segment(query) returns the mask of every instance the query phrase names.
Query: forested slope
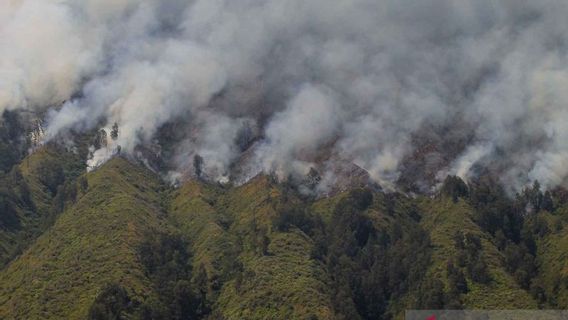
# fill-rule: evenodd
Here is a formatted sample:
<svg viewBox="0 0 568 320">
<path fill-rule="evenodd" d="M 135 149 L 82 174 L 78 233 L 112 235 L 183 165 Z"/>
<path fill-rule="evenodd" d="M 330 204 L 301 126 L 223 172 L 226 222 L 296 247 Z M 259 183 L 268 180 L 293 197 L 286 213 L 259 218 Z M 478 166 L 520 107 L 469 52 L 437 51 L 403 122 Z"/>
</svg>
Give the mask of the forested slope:
<svg viewBox="0 0 568 320">
<path fill-rule="evenodd" d="M 114 317 L 129 319 L 378 319 L 401 318 L 405 309 L 454 308 L 482 309 L 563 308 L 568 300 L 565 283 L 567 266 L 566 206 L 561 193 L 543 193 L 537 184 L 512 199 L 488 179 L 467 186 L 457 178 L 449 178 L 436 196 L 411 197 L 403 194 L 374 191 L 362 186 L 329 197 L 317 198 L 301 194 L 295 186 L 268 175 L 259 175 L 244 185 L 236 187 L 211 184 L 196 178 L 175 189 L 168 186 L 154 173 L 134 161 L 118 156 L 95 171 L 81 174 L 54 146 L 46 146 L 25 159 L 2 178 L 12 186 L 4 189 L 15 209 L 15 216 L 2 212 L 2 256 L 7 264 L 0 272 L 0 317 L 6 319 L 106 319 Z M 43 179 L 42 170 L 56 164 L 62 168 L 58 183 Z M 33 210 L 25 211 L 26 194 Z"/>
<path fill-rule="evenodd" d="M 0 274 L 0 317 L 22 319 L 76 319 L 85 318 L 97 295 L 106 285 L 116 283 L 126 288 L 132 297 L 143 300 L 154 294 L 137 255 L 137 248 L 144 240 L 145 235 L 162 232 L 167 229 L 162 222 L 159 193 L 160 182 L 144 169 L 132 165 L 117 157 L 95 173 L 87 175 L 85 185 L 79 186 L 74 205 L 57 217 L 55 224 L 36 240 L 34 244 Z"/>
</svg>

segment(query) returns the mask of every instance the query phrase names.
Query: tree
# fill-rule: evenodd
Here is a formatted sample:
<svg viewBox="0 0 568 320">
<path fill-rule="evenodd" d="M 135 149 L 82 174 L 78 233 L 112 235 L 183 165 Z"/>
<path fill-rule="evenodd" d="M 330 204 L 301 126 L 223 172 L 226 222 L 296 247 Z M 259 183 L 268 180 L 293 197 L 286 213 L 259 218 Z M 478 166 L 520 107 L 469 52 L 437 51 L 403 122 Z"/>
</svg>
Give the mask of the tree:
<svg viewBox="0 0 568 320">
<path fill-rule="evenodd" d="M 83 175 L 77 179 L 77 183 L 79 191 L 82 193 L 86 193 L 89 187 L 87 178 Z"/>
<path fill-rule="evenodd" d="M 546 292 L 542 287 L 541 285 L 537 283 L 533 283 L 530 288 L 530 292 L 533 297 L 538 301 L 540 305 L 544 304 L 544 301 L 545 303 L 547 299 Z"/>
<path fill-rule="evenodd" d="M 349 194 L 349 196 L 354 202 L 355 207 L 359 210 L 365 210 L 372 205 L 373 199 L 373 195 L 371 191 L 369 189 L 365 188 L 359 188 L 352 190 Z"/>
<path fill-rule="evenodd" d="M 117 123 L 115 122 L 112 127 L 112 129 L 110 135 L 112 139 L 113 140 L 117 140 L 117 139 L 119 135 L 119 128 Z"/>
<path fill-rule="evenodd" d="M 528 212 L 537 213 L 543 208 L 543 204 L 544 196 L 541 190 L 540 183 L 536 179 L 532 186 L 525 188 L 521 194 L 517 196 L 517 201 L 520 207 L 525 208 Z"/>
<path fill-rule="evenodd" d="M 18 154 L 10 144 L 2 143 L 4 142 L 0 141 L 0 173 L 9 171 L 12 166 L 17 163 L 19 159 L 19 155 Z"/>
<path fill-rule="evenodd" d="M 198 319 L 208 312 L 203 303 L 205 300 L 205 295 L 201 298 L 197 297 L 191 284 L 188 280 L 178 280 L 173 289 L 173 299 L 174 309 L 172 319 Z"/>
<path fill-rule="evenodd" d="M 97 150 L 107 146 L 107 134 L 105 130 L 104 129 L 100 129 L 95 135 L 94 139 L 93 140 L 93 145 L 96 151 Z"/>
<path fill-rule="evenodd" d="M 0 171 L 8 172 L 23 156 L 28 147 L 28 139 L 26 139 L 26 131 L 22 123 L 19 113 L 15 111 L 5 110 L 0 119 Z"/>
<path fill-rule="evenodd" d="M 537 179 L 535 180 L 531 191 L 529 195 L 529 200 L 532 204 L 535 211 L 539 211 L 541 208 L 543 197 L 543 195 L 541 191 L 540 184 Z"/>
<path fill-rule="evenodd" d="M 554 203 L 552 197 L 551 192 L 547 190 L 544 194 L 542 202 L 542 209 L 547 211 L 549 212 L 553 212 L 554 210 Z"/>
<path fill-rule="evenodd" d="M 73 182 L 66 181 L 66 182 L 58 186 L 56 195 L 53 201 L 56 211 L 57 212 L 62 212 L 65 208 L 68 203 L 74 203 L 77 197 L 77 183 Z"/>
<path fill-rule="evenodd" d="M 490 275 L 489 274 L 487 265 L 483 259 L 478 259 L 475 261 L 470 261 L 470 262 L 467 267 L 471 279 L 476 282 L 481 283 L 488 283 L 491 279 Z"/>
<path fill-rule="evenodd" d="M 207 275 L 202 265 L 192 283 L 192 267 L 190 261 L 191 255 L 188 249 L 188 244 L 179 235 L 161 234 L 148 234 L 145 241 L 138 248 L 138 256 L 145 269 L 147 275 L 152 281 L 154 289 L 158 294 L 158 299 L 147 302 L 141 309 L 141 319 L 195 319 L 202 318 L 209 310 L 206 305 L 207 281 Z"/>
<path fill-rule="evenodd" d="M 305 208 L 298 206 L 286 206 L 279 210 L 279 214 L 273 221 L 273 227 L 277 230 L 282 232 L 286 232 L 293 226 L 298 228 L 307 234 L 310 234 L 316 225 L 316 223 L 309 213 L 307 212 Z"/>
<path fill-rule="evenodd" d="M 37 175 L 39 180 L 54 196 L 57 192 L 58 186 L 64 183 L 65 177 L 63 168 L 60 163 L 55 160 L 51 159 L 47 159 L 38 166 L 36 170 Z"/>
<path fill-rule="evenodd" d="M 454 235 L 454 241 L 455 247 L 458 251 L 456 256 L 457 260 L 457 265 L 460 267 L 465 267 L 470 278 L 474 281 L 482 283 L 486 283 L 491 280 L 486 263 L 483 259 L 481 253 L 483 248 L 480 237 L 478 235 L 470 233 L 463 233 L 459 231 Z M 453 262 L 452 264 L 452 272 L 455 273 L 456 278 L 454 280 L 461 283 L 460 275 L 453 269 Z"/>
<path fill-rule="evenodd" d="M 459 250 L 464 250 L 465 248 L 465 239 L 464 234 L 460 231 L 456 231 L 456 232 L 453 237 L 454 243 L 455 248 Z"/>
<path fill-rule="evenodd" d="M 502 230 L 498 230 L 495 234 L 495 243 L 498 249 L 499 250 L 501 251 L 506 247 L 507 243 L 507 239 L 505 236 L 505 235 Z"/>
<path fill-rule="evenodd" d="M 201 178 L 202 174 L 202 169 L 204 161 L 202 157 L 198 154 L 195 154 L 193 158 L 193 162 L 194 172 L 197 178 Z"/>
<path fill-rule="evenodd" d="M 445 302 L 444 284 L 438 279 L 428 279 L 422 286 L 420 290 L 419 307 L 423 309 L 443 309 Z"/>
<path fill-rule="evenodd" d="M 6 229 L 19 228 L 21 225 L 20 219 L 14 205 L 7 195 L 0 194 L 0 229 Z"/>
<path fill-rule="evenodd" d="M 238 146 L 240 151 L 242 152 L 248 149 L 255 139 L 255 131 L 250 121 L 245 121 L 240 129 L 239 129 L 235 138 L 235 145 Z"/>
<path fill-rule="evenodd" d="M 196 290 L 196 299 L 195 305 L 198 307 L 194 309 L 195 314 L 204 315 L 210 312 L 210 308 L 207 304 L 207 297 L 209 293 L 210 286 L 209 283 L 210 283 L 208 275 L 203 264 L 201 264 L 198 269 L 197 273 L 193 279 L 192 282 Z"/>
<path fill-rule="evenodd" d="M 455 290 L 459 294 L 468 293 L 468 286 L 464 274 L 460 268 L 456 267 L 452 261 L 448 261 L 447 265 L 447 269 L 448 279 L 450 290 Z"/>
<path fill-rule="evenodd" d="M 95 301 L 89 310 L 88 317 L 89 320 L 113 320 L 126 319 L 126 313 L 131 312 L 131 300 L 124 288 L 117 284 L 110 284 L 102 290 L 102 292 L 96 297 Z"/>
<path fill-rule="evenodd" d="M 468 255 L 468 257 L 470 261 L 474 260 L 478 257 L 481 250 L 482 249 L 481 240 L 477 235 L 470 233 L 466 233 L 465 236 L 465 249 Z"/>
<path fill-rule="evenodd" d="M 7 138 L 12 141 L 18 140 L 22 135 L 25 131 L 20 115 L 17 111 L 5 110 L 2 115 L 2 119 L 3 125 L 6 128 Z"/>
<path fill-rule="evenodd" d="M 441 193 L 452 198 L 454 202 L 457 202 L 458 198 L 462 197 L 463 198 L 469 196 L 469 188 L 462 179 L 456 176 L 448 176 L 445 180 L 441 189 Z"/>
<path fill-rule="evenodd" d="M 311 167 L 306 177 L 303 182 L 304 185 L 310 190 L 314 190 L 318 185 L 321 181 L 321 177 L 318 171 L 312 167 Z"/>
<path fill-rule="evenodd" d="M 534 255 L 529 250 L 524 243 L 519 245 L 510 242 L 504 250 L 505 264 L 507 271 L 511 273 L 520 286 L 525 289 L 530 289 L 531 281 L 537 274 L 537 266 Z"/>
</svg>

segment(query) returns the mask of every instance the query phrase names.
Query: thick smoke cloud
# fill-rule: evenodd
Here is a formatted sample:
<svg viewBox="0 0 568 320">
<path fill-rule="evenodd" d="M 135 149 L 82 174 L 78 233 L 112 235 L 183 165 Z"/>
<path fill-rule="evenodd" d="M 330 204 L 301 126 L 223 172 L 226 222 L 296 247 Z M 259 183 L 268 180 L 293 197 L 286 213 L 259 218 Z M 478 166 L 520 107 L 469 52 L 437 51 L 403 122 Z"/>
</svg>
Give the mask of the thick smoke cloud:
<svg viewBox="0 0 568 320">
<path fill-rule="evenodd" d="M 313 166 L 325 168 L 335 161 L 354 162 L 384 186 L 393 186 L 400 177 L 406 160 L 420 150 L 414 141 L 430 128 L 436 128 L 437 139 L 450 139 L 448 132 L 468 131 L 472 138 L 449 159 L 439 161 L 438 178 L 454 173 L 468 179 L 478 166 L 495 167 L 504 183 L 516 189 L 537 178 L 546 188 L 563 184 L 568 176 L 568 45 L 568 2 L 561 0 L 428 0 L 424 1 L 396 0 L 164 0 L 10 0 L 0 3 L 0 109 L 48 110 L 46 139 L 53 139 L 71 130 L 91 130 L 120 124 L 119 139 L 95 154 L 94 163 L 101 163 L 113 153 L 108 149 L 120 145 L 125 152 L 135 154 L 138 146 L 154 145 L 162 127 L 175 122 L 182 133 L 172 157 L 178 171 L 190 170 L 194 154 L 204 158 L 204 171 L 211 179 L 226 179 L 237 172 L 245 178 L 263 170 L 282 174 L 305 174 Z"/>
</svg>

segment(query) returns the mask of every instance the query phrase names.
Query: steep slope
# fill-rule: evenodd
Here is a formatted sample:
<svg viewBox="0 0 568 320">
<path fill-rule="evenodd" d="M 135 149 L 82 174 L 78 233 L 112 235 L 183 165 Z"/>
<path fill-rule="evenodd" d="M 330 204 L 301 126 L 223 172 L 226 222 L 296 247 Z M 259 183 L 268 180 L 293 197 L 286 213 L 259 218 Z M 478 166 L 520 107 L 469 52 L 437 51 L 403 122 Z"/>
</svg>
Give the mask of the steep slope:
<svg viewBox="0 0 568 320">
<path fill-rule="evenodd" d="M 170 216 L 191 241 L 195 255 L 194 266 L 203 269 L 208 279 L 208 297 L 213 317 L 259 319 L 317 318 L 322 319 L 374 319 L 380 316 L 401 318 L 406 308 L 538 308 L 537 303 L 529 293 L 521 288 L 507 270 L 502 252 L 497 249 L 494 236 L 487 233 L 474 221 L 474 209 L 464 200 L 441 196 L 434 198 L 410 198 L 402 195 L 381 193 L 358 188 L 319 200 L 303 199 L 287 185 L 274 182 L 267 176 L 259 176 L 240 187 L 226 189 L 195 181 L 190 182 L 174 193 Z M 456 272 L 462 276 L 466 290 L 456 293 Z"/>
<path fill-rule="evenodd" d="M 215 207 L 222 190 L 194 179 L 173 192 L 170 204 L 169 219 L 180 231 L 190 243 L 193 254 L 193 265 L 207 276 L 208 284 L 206 290 L 207 299 L 211 302 L 215 300 L 223 283 L 232 277 L 238 270 L 238 262 L 236 258 L 240 250 L 238 238 L 227 230 L 232 218 L 218 211 Z"/>
<path fill-rule="evenodd" d="M 79 195 L 76 204 L 60 215 L 54 225 L 17 259 L 8 266 L 0 275 L 0 318 L 9 319 L 84 319 L 90 306 L 101 289 L 109 283 L 117 283 L 126 288 L 129 294 L 134 298 L 142 301 L 153 294 L 151 288 L 136 254 L 136 248 L 141 242 L 145 233 L 158 231 L 166 228 L 160 218 L 160 197 L 158 192 L 162 185 L 151 173 L 120 158 L 114 158 L 97 171 L 87 175 L 88 188 L 84 193 Z"/>
<path fill-rule="evenodd" d="M 288 197 L 266 176 L 259 176 L 243 186 L 228 190 L 219 189 L 194 181 L 188 183 L 175 193 L 170 216 L 190 240 L 194 254 L 194 267 L 205 270 L 209 284 L 209 298 L 213 308 L 213 316 L 228 319 L 307 319 L 311 317 L 322 319 L 334 319 L 334 314 L 327 284 L 328 276 L 322 264 L 309 256 L 314 244 L 313 240 L 296 227 L 282 232 L 274 228 L 274 222 L 279 215 L 283 205 L 297 201 Z"/>
<path fill-rule="evenodd" d="M 63 190 L 58 199 L 55 199 L 60 188 L 65 191 L 65 182 L 70 190 L 75 187 L 74 178 L 80 174 L 84 167 L 81 156 L 75 153 L 54 145 L 49 145 L 39 149 L 27 157 L 18 165 L 13 167 L 9 173 L 0 175 L 0 268 L 7 264 L 13 257 L 24 249 L 53 223 L 55 217 L 60 211 L 64 201 Z"/>
<path fill-rule="evenodd" d="M 544 212 L 540 213 L 545 226 L 545 235 L 537 243 L 537 259 L 540 271 L 537 279 L 541 289 L 542 299 L 548 302 L 551 307 L 562 309 L 568 308 L 568 207 L 564 206 L 558 210 L 555 215 Z"/>
<path fill-rule="evenodd" d="M 231 190 L 220 200 L 220 209 L 230 214 L 234 220 L 229 230 L 242 240 L 242 253 L 238 256 L 243 268 L 235 279 L 224 286 L 218 302 L 220 314 L 229 319 L 334 319 L 335 315 L 333 310 L 330 289 L 328 285 L 329 277 L 323 265 L 310 256 L 315 242 L 298 227 L 278 228 L 276 220 L 294 205 L 299 205 L 299 200 L 279 187 L 266 176 L 258 176 L 245 185 Z"/>
<path fill-rule="evenodd" d="M 429 233 L 433 247 L 432 264 L 428 271 L 428 277 L 444 279 L 447 291 L 453 289 L 448 280 L 449 274 L 448 262 L 452 263 L 454 267 L 464 273 L 467 283 L 468 290 L 461 295 L 460 299 L 465 309 L 535 309 L 537 305 L 533 298 L 525 291 L 520 288 L 511 275 L 506 272 L 503 260 L 503 256 L 494 245 L 492 237 L 482 231 L 478 225 L 472 220 L 472 208 L 462 199 L 456 201 L 444 196 L 434 199 L 422 199 L 419 206 L 424 213 L 422 224 Z M 481 242 L 477 245 L 467 241 L 474 242 L 477 238 Z M 477 279 L 472 279 L 471 272 Z M 464 241 L 461 245 L 455 242 Z"/>
<path fill-rule="evenodd" d="M 300 194 L 294 185 L 266 175 L 260 175 L 238 187 L 221 186 L 198 180 L 189 181 L 177 189 L 166 187 L 153 172 L 118 156 L 97 170 L 73 179 L 74 166 L 65 164 L 61 169 L 65 177 L 53 188 L 42 167 L 60 158 L 47 148 L 38 152 L 20 164 L 18 171 L 7 176 L 15 187 L 3 192 L 21 193 L 19 182 L 29 189 L 30 203 L 45 204 L 32 207 L 47 212 L 45 218 L 33 220 L 40 236 L 26 241 L 32 245 L 0 272 L 0 319 L 105 319 L 115 317 L 123 319 L 403 319 L 405 309 L 459 308 L 476 309 L 532 309 L 545 306 L 564 307 L 567 301 L 566 208 L 525 211 L 524 195 L 515 200 L 503 198 L 493 191 L 469 189 L 459 178 L 450 179 L 436 198 L 412 197 L 398 193 L 384 193 L 366 187 L 354 188 L 319 199 Z M 13 244 L 26 243 L 2 229 L 0 247 L 10 249 Z M 536 188 L 526 194 L 542 203 L 548 202 Z M 17 225 L 29 227 L 16 209 Z M 528 261 L 521 267 L 517 261 Z"/>
<path fill-rule="evenodd" d="M 404 309 L 429 307 L 433 304 L 428 297 L 430 292 L 422 289 L 425 271 L 431 262 L 431 244 L 428 236 L 419 223 L 421 217 L 412 199 L 399 194 L 385 194 L 357 188 L 328 199 L 322 199 L 313 204 L 313 211 L 322 217 L 324 238 L 318 237 L 318 250 L 316 254 L 325 264 L 332 279 L 333 299 L 334 307 L 343 319 L 355 319 L 402 318 Z"/>
</svg>

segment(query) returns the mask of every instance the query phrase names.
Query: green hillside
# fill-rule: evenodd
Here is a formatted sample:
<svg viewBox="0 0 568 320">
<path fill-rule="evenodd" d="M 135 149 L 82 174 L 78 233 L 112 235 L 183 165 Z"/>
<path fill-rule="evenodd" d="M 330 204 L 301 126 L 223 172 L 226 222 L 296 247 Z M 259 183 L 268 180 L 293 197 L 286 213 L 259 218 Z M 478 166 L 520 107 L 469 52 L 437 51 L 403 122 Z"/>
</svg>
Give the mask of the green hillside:
<svg viewBox="0 0 568 320">
<path fill-rule="evenodd" d="M 177 188 L 167 187 L 156 174 L 141 165 L 118 156 L 95 171 L 81 175 L 75 161 L 64 161 L 54 149 L 46 148 L 35 153 L 1 178 L 8 182 L 2 192 L 15 209 L 15 216 L 2 214 L 1 248 L 7 265 L 0 272 L 0 319 L 402 319 L 405 309 L 527 309 L 565 307 L 568 295 L 565 284 L 567 265 L 566 206 L 560 197 L 542 193 L 537 185 L 512 198 L 488 182 L 467 186 L 457 178 L 448 179 L 436 197 L 410 197 L 403 194 L 378 192 L 365 188 L 354 188 L 331 197 L 315 198 L 301 194 L 292 184 L 280 182 L 272 176 L 260 175 L 239 187 L 221 186 L 194 179 Z M 41 172 L 46 165 L 60 164 L 62 176 L 56 179 Z M 530 206 L 536 209 L 527 214 L 524 210 Z M 24 251 L 17 257 L 16 247 Z"/>
<path fill-rule="evenodd" d="M 274 231 L 273 222 L 278 216 L 278 209 L 285 201 L 281 191 L 264 176 L 259 176 L 244 186 L 229 190 L 216 189 L 198 182 L 190 182 L 175 192 L 171 216 L 175 222 L 191 240 L 195 266 L 203 266 L 210 283 L 209 292 L 215 312 L 218 316 L 228 319 L 278 319 L 293 318 L 297 319 L 315 317 L 323 319 L 333 319 L 333 313 L 327 285 L 328 278 L 322 264 L 310 258 L 310 253 L 313 248 L 313 241 L 298 229 L 285 232 Z"/>
<path fill-rule="evenodd" d="M 13 257 L 24 249 L 38 236 L 52 224 L 57 214 L 62 211 L 65 200 L 62 192 L 56 197 L 58 190 L 69 191 L 76 188 L 75 178 L 84 171 L 83 161 L 80 156 L 63 148 L 54 146 L 48 146 L 39 149 L 5 174 L 0 173 L 0 210 L 3 215 L 0 221 L 0 268 L 7 264 Z M 66 193 L 71 196 L 72 191 Z"/>
<path fill-rule="evenodd" d="M 434 248 L 433 253 L 433 262 L 429 270 L 429 276 L 444 279 L 447 291 L 451 290 L 452 285 L 448 280 L 448 261 L 452 261 L 456 268 L 459 268 L 460 250 L 456 245 L 455 235 L 471 235 L 480 239 L 481 245 L 477 259 L 486 266 L 488 281 L 476 281 L 465 273 L 468 289 L 466 293 L 459 297 L 466 309 L 533 309 L 538 306 L 529 293 L 521 289 L 512 276 L 507 273 L 504 266 L 504 257 L 495 246 L 490 235 L 484 233 L 472 219 L 472 209 L 463 199 L 455 203 L 449 198 L 443 197 L 433 201 L 429 199 L 422 201 L 421 206 L 425 215 L 422 223 L 429 233 Z"/>
<path fill-rule="evenodd" d="M 115 158 L 99 170 L 87 176 L 88 187 L 79 194 L 75 204 L 59 216 L 54 225 L 47 231 L 27 250 L 0 274 L 0 318 L 11 319 L 84 319 L 97 294 L 109 283 L 117 283 L 126 288 L 132 297 L 143 300 L 153 294 L 151 287 L 136 254 L 136 247 L 142 240 L 145 233 L 165 230 L 166 226 L 160 219 L 161 213 L 159 190 L 161 186 L 158 180 L 147 171 L 120 158 Z"/>
<path fill-rule="evenodd" d="M 568 218 L 568 207 L 564 206 L 555 212 L 555 214 L 541 213 L 545 228 L 546 234 L 538 242 L 538 251 L 537 260 L 540 272 L 538 277 L 538 281 L 541 285 L 538 293 L 553 306 L 562 309 L 568 308 L 568 230 L 567 226 Z"/>
</svg>

